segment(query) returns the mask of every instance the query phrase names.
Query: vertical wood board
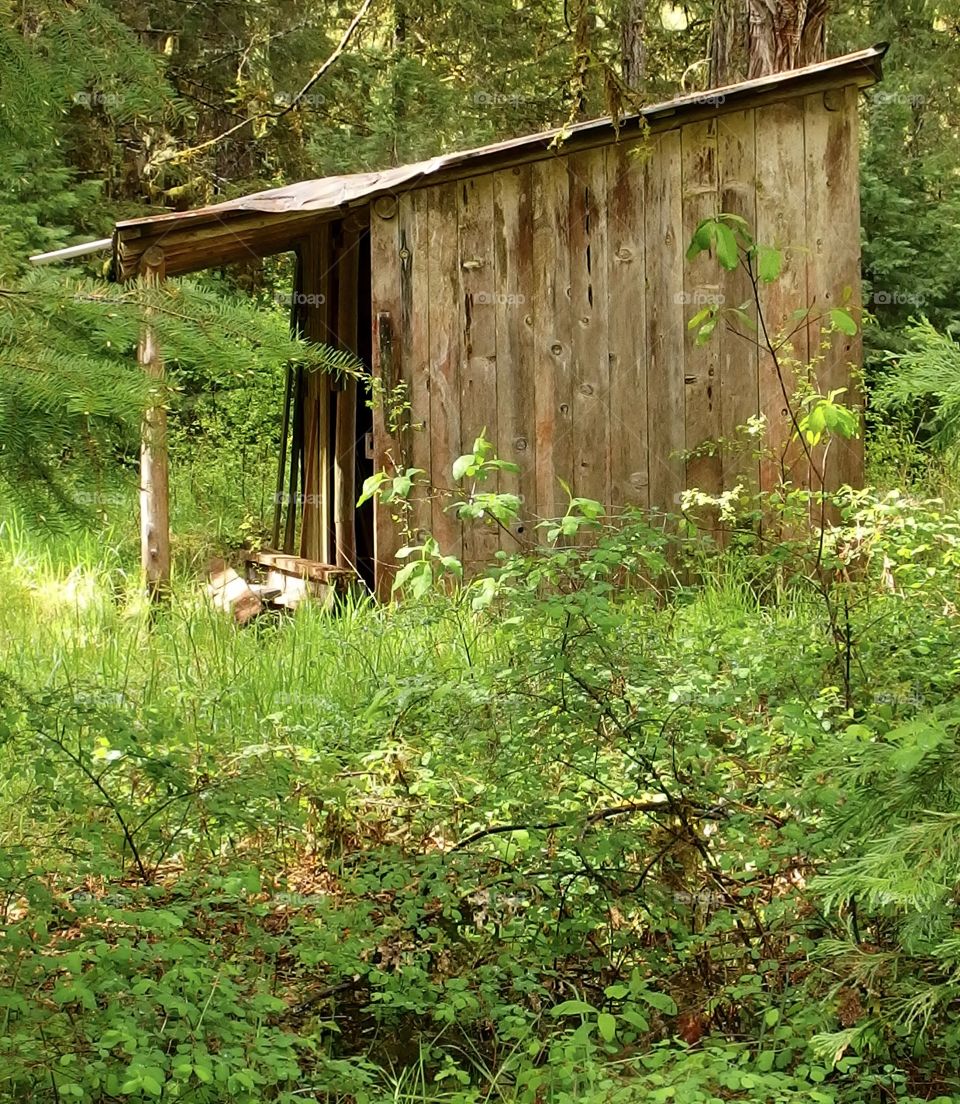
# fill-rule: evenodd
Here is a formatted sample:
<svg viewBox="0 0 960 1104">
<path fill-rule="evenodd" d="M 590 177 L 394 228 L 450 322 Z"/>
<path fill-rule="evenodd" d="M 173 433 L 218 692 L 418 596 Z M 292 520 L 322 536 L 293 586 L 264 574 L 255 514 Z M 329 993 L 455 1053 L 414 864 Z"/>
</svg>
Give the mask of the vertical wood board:
<svg viewBox="0 0 960 1104">
<path fill-rule="evenodd" d="M 800 485 L 807 485 L 809 470 L 802 443 L 796 440 L 790 405 L 798 383 L 796 367 L 807 363 L 808 351 L 806 324 L 792 320 L 791 315 L 809 304 L 807 285 L 807 228 L 803 199 L 805 192 L 804 115 L 803 101 L 786 101 L 756 109 L 757 190 L 757 215 L 756 238 L 759 243 L 780 249 L 784 256 L 783 269 L 778 280 L 762 287 L 761 304 L 765 329 L 777 351 L 777 359 L 762 349 L 759 358 L 759 394 L 761 411 L 767 418 L 767 442 L 774 456 L 761 462 L 761 482 L 764 490 L 772 488 L 781 476 Z"/>
<path fill-rule="evenodd" d="M 476 438 L 485 433 L 487 440 L 496 443 L 498 439 L 497 410 L 496 308 L 497 282 L 494 231 L 493 176 L 489 174 L 460 181 L 458 185 L 459 264 L 460 410 L 462 452 L 470 451 Z M 475 519 L 463 523 L 463 557 L 465 570 L 490 560 L 499 547 L 499 531 L 490 521 Z M 499 484 L 494 477 L 475 486 L 478 492 L 496 492 Z M 473 485 L 464 480 L 461 490 L 465 498 L 473 492 Z"/>
<path fill-rule="evenodd" d="M 500 492 L 517 494 L 521 500 L 520 515 L 511 529 L 520 544 L 535 538 L 536 476 L 536 442 L 534 352 L 534 320 L 533 203 L 531 166 L 525 165 L 494 174 L 494 204 L 497 292 L 496 313 L 498 454 L 519 466 L 519 474 L 501 473 Z M 509 550 L 511 543 L 505 540 L 501 543 Z"/>
<path fill-rule="evenodd" d="M 430 476 L 430 407 L 429 290 L 430 267 L 429 248 L 429 194 L 422 190 L 410 193 L 400 205 L 400 227 L 401 316 L 400 320 L 401 358 L 409 388 L 408 398 L 410 405 L 407 451 L 410 467 L 420 470 L 410 501 L 409 526 L 415 542 L 420 543 L 431 529 L 431 500 L 427 486 Z"/>
<path fill-rule="evenodd" d="M 648 419 L 650 502 L 653 508 L 671 512 L 677 510 L 684 483 L 684 465 L 681 454 L 685 446 L 684 341 L 685 323 L 681 306 L 685 244 L 682 239 L 681 147 L 679 130 L 665 132 L 657 137 L 651 157 L 645 166 L 646 305 L 648 364 Z"/>
<path fill-rule="evenodd" d="M 722 283 L 723 308 L 742 308 L 752 324 L 734 323 L 737 333 L 724 326 L 715 333 L 720 357 L 720 434 L 729 444 L 722 458 L 724 485 L 727 490 L 742 484 L 747 492 L 755 491 L 759 485 L 759 464 L 756 458 L 756 442 L 739 429 L 760 412 L 756 309 L 753 303 L 753 290 L 747 273 L 740 267 L 735 271 L 724 275 Z M 718 119 L 717 142 L 720 210 L 741 216 L 753 234 L 756 227 L 756 181 L 755 115 L 752 110 L 728 113 Z"/>
<path fill-rule="evenodd" d="M 862 363 L 860 268 L 860 231 L 857 90 L 852 86 L 806 97 L 804 102 L 807 234 L 807 289 L 813 311 L 807 328 L 810 354 L 821 358 L 816 367 L 816 390 L 825 395 L 834 389 L 847 388 L 838 401 L 858 408 L 863 401 L 856 375 Z M 857 440 L 833 439 L 816 451 L 816 461 L 825 475 L 826 490 L 834 490 L 842 484 L 859 485 L 863 479 L 863 429 Z M 830 333 L 829 311 L 834 308 L 848 309 L 859 329 L 853 337 L 840 332 Z"/>
<path fill-rule="evenodd" d="M 555 517 L 565 512 L 568 503 L 559 480 L 570 481 L 573 467 L 571 343 L 572 332 L 570 294 L 569 170 L 566 157 L 558 156 L 533 164 L 533 245 L 535 288 L 534 294 L 536 463 L 537 513 L 543 518 Z"/>
<path fill-rule="evenodd" d="M 402 429 L 397 426 L 392 407 L 397 387 L 404 379 L 400 325 L 402 311 L 400 237 L 402 198 L 395 206 L 387 205 L 372 211 L 370 231 L 371 259 L 372 372 L 376 388 L 373 414 L 374 430 L 374 471 L 395 472 L 408 466 L 404 453 Z M 402 543 L 396 507 L 377 499 L 374 508 L 374 546 L 376 593 L 381 600 L 389 600 L 396 571 L 396 553 Z"/>
<path fill-rule="evenodd" d="M 648 404 L 644 213 L 646 207 L 644 166 L 649 153 L 645 143 L 615 144 L 606 149 L 608 266 L 607 315 L 609 375 L 610 503 L 612 507 L 649 507 Z"/>
<path fill-rule="evenodd" d="M 575 495 L 608 504 L 610 499 L 610 379 L 608 333 L 607 257 L 607 204 L 605 150 L 600 149 L 569 155 L 570 310 L 571 315 L 572 457 L 571 485 Z"/>
<path fill-rule="evenodd" d="M 684 369 L 685 389 L 685 447 L 688 452 L 700 451 L 698 455 L 688 457 L 685 467 L 685 486 L 716 495 L 723 488 L 722 458 L 715 445 L 721 434 L 721 393 L 719 336 L 717 332 L 703 344 L 697 344 L 697 328 L 690 328 L 687 323 L 705 308 L 722 307 L 721 268 L 712 250 L 684 263 L 684 286 L 677 309 L 678 320 L 683 324 L 685 351 Z M 720 210 L 717 137 L 717 119 L 685 125 L 681 131 L 682 213 L 682 246 L 687 248 L 701 220 L 715 216 Z"/>
<path fill-rule="evenodd" d="M 429 297 L 428 312 L 430 379 L 429 440 L 430 452 L 430 479 L 434 489 L 431 517 L 433 534 L 444 554 L 463 558 L 462 524 L 450 508 L 453 463 L 462 452 L 460 408 L 458 226 L 457 183 L 447 183 L 429 189 Z"/>
</svg>

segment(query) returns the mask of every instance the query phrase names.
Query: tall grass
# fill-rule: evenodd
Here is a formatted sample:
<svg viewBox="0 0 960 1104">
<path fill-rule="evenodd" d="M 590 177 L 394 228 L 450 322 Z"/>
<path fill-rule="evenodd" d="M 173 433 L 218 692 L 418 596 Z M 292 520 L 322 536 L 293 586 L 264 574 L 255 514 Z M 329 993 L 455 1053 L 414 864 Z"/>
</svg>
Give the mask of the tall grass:
<svg viewBox="0 0 960 1104">
<path fill-rule="evenodd" d="M 32 700 L 13 721 L 18 740 L 0 748 L 0 860 L 7 848 L 19 877 L 40 880 L 62 899 L 91 882 L 140 896 L 147 949 L 166 944 L 149 933 L 155 892 L 202 935 L 217 918 L 216 971 L 226 962 L 250 987 L 278 985 L 290 1023 L 302 1024 L 297 1008 L 329 977 L 348 987 L 361 972 L 385 1003 L 334 1012 L 349 1033 L 380 1012 L 386 1041 L 399 1047 L 395 1071 L 372 1038 L 362 1057 L 375 1082 L 368 1101 L 473 1103 L 518 1100 L 514 1045 L 531 1076 L 556 1061 L 565 1088 L 541 1099 L 606 1101 L 625 1088 L 616 1062 L 583 1063 L 566 1033 L 540 1009 L 587 986 L 601 1004 L 607 975 L 584 967 L 587 934 L 682 993 L 691 982 L 676 966 L 684 952 L 635 939 L 658 909 L 667 930 L 689 939 L 678 916 L 704 887 L 695 855 L 669 865 L 657 820 L 589 819 L 598 808 L 657 796 L 639 755 L 655 763 L 707 818 L 703 834 L 730 864 L 763 866 L 773 813 L 741 827 L 755 806 L 798 804 L 796 775 L 825 734 L 820 712 L 842 719 L 833 677 L 835 646 L 816 587 L 785 577 L 757 558 L 720 556 L 702 565 L 699 582 L 656 597 L 649 590 L 621 591 L 595 631 L 551 615 L 548 602 L 517 598 L 508 621 L 456 594 L 386 608 L 361 597 L 331 610 L 315 604 L 241 628 L 209 605 L 200 575 L 178 574 L 169 603 L 158 612 L 144 604 L 125 529 L 61 536 L 55 547 L 9 519 L 0 528 L 0 677 Z M 450 1019 L 436 1047 L 410 1027 L 462 991 L 472 993 L 475 1040 Z M 512 1029 L 516 957 L 540 1003 L 519 1035 Z M 300 876 L 322 880 L 309 908 L 277 912 L 264 895 L 301 892 Z M 150 876 L 138 877 L 117 822 L 117 809 L 138 825 Z M 690 1052 L 704 1084 L 721 1084 L 729 1056 Z M 491 907 L 498 891 L 515 911 L 476 927 L 465 913 Z M 82 747 L 116 799 L 100 792 L 69 755 Z M 508 1008 L 494 1041 L 477 1008 Z M 473 1084 L 441 1077 L 439 1051 Z M 272 964 L 260 941 L 276 934 L 285 949 Z M 733 794 L 737 811 L 728 824 L 712 816 Z M 929 647 L 953 647 L 949 618 Z M 61 1014 L 62 1048 L 70 1054 L 72 1021 Z M 622 1075 L 643 1084 L 644 1071 L 625 1062 Z M 888 642 L 878 640 L 871 657 L 885 664 Z M 806 1099 L 784 1081 L 779 1099 Z M 430 1046 L 419 1060 L 400 1044 Z M 70 746 L 54 746 L 60 720 Z M 239 944 L 234 915 L 249 926 Z M 279 915 L 290 928 L 265 930 Z M 790 870 L 795 839 L 782 852 Z M 48 962 L 39 985 L 54 984 Z M 480 833 L 478 850 L 459 848 Z"/>
</svg>

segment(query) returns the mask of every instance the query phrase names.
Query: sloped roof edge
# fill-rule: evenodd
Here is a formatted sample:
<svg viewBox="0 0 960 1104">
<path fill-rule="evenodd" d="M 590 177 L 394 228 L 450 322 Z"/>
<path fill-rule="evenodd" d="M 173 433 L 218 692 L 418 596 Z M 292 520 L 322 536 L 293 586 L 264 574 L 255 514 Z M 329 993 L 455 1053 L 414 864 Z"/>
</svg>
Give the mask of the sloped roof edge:
<svg viewBox="0 0 960 1104">
<path fill-rule="evenodd" d="M 190 233 L 192 248 L 178 247 L 167 270 L 171 276 L 220 264 L 237 252 L 255 253 L 260 245 L 267 252 L 283 251 L 302 235 L 309 215 L 340 212 L 387 194 L 430 184 L 436 179 L 493 169 L 502 163 L 548 156 L 559 140 L 563 151 L 615 138 L 634 137 L 645 126 L 658 129 L 681 124 L 691 117 L 742 109 L 747 103 L 767 97 L 785 98 L 823 87 L 838 87 L 852 83 L 864 88 L 882 79 L 881 62 L 889 46 L 884 43 L 806 67 L 683 96 L 648 106 L 617 121 L 605 117 L 449 154 L 377 172 L 365 172 L 303 181 L 185 212 L 168 212 L 117 222 L 114 235 L 114 275 L 121 280 L 135 274 L 140 256 L 151 245 L 179 239 L 181 230 Z M 211 226 L 211 235 L 225 238 L 222 251 L 203 239 L 202 226 Z M 232 226 L 246 227 L 240 246 L 230 242 Z"/>
</svg>

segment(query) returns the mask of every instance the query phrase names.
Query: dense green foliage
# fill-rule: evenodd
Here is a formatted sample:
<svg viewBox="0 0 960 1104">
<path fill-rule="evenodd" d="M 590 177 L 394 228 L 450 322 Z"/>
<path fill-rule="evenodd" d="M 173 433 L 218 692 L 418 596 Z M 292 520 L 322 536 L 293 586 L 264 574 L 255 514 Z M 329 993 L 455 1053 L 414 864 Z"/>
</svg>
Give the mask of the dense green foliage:
<svg viewBox="0 0 960 1104">
<path fill-rule="evenodd" d="M 862 99 L 862 196 L 870 477 L 886 489 L 844 494 L 822 539 L 800 524 L 824 506 L 785 485 L 764 498 L 688 494 L 672 524 L 629 513 L 612 526 L 598 503 L 580 499 L 537 532 L 543 546 L 460 588 L 459 565 L 429 536 L 405 547 L 397 605 L 377 607 L 362 597 L 237 629 L 203 600 L 197 566 L 261 538 L 270 516 L 282 385 L 288 367 L 344 368 L 344 358 L 288 337 L 289 257 L 151 289 L 107 283 L 103 254 L 54 269 L 30 270 L 29 254 L 106 235 L 117 218 L 202 203 L 293 179 L 386 166 L 706 87 L 712 2 L 650 5 L 633 0 L 376 0 L 356 3 L 0 0 L 0 1100 L 84 1104 L 440 1101 L 860 1104 L 960 1100 L 958 888 L 960 884 L 960 595 L 958 274 L 960 5 L 922 0 L 853 0 L 830 13 L 830 54 L 890 39 L 885 81 Z M 137 427 L 144 406 L 160 397 L 170 406 L 176 575 L 169 605 L 146 609 L 136 568 Z M 464 525 L 511 517 L 518 503 L 494 492 L 495 444 L 481 438 L 454 470 Z M 731 269 L 748 258 L 762 283 L 777 279 L 781 254 L 720 213 L 700 226 L 691 246 Z M 813 372 L 795 407 L 807 450 L 854 430 L 842 396 L 818 394 Z M 151 393 L 134 357 L 148 319 L 166 353 L 169 387 Z M 402 506 L 417 473 L 390 473 L 366 488 Z M 627 32 L 641 33 L 645 68 L 627 85 Z M 724 313 L 709 307 L 690 322 L 707 342 Z M 829 324 L 850 335 L 855 319 L 838 307 Z"/>
<path fill-rule="evenodd" d="M 592 553 L 566 548 L 509 565 L 492 605 L 477 612 L 470 594 L 388 611 L 363 604 L 240 633 L 184 591 L 159 623 L 125 604 L 122 562 L 100 553 L 57 575 L 10 528 L 5 532 L 2 749 L 5 800 L 2 1079 L 4 1098 L 233 1101 L 320 1099 L 592 1099 L 838 1101 L 951 1098 L 960 1090 L 954 1022 L 957 625 L 960 520 L 932 505 L 860 494 L 824 550 L 798 539 L 766 554 L 746 543 L 730 558 L 707 552 L 698 537 L 671 547 L 641 519 L 606 534 Z"/>
</svg>

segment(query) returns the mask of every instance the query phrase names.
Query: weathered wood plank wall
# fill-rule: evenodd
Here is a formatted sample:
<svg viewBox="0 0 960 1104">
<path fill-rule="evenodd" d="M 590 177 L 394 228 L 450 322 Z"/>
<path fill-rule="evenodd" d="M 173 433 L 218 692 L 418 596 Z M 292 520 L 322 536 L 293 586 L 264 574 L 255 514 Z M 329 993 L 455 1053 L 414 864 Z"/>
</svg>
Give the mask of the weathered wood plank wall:
<svg viewBox="0 0 960 1104">
<path fill-rule="evenodd" d="M 725 277 L 723 290 L 734 306 L 744 305 L 749 324 L 739 327 L 739 334 L 725 328 L 715 334 L 719 352 L 720 422 L 721 436 L 725 441 L 737 440 L 736 429 L 760 412 L 758 357 L 756 345 L 743 338 L 757 332 L 757 313 L 753 304 L 753 290 L 747 273 L 741 268 Z M 720 210 L 743 217 L 750 227 L 755 227 L 757 212 L 756 183 L 756 141 L 755 110 L 726 113 L 718 121 L 717 140 Z M 755 490 L 759 484 L 759 467 L 752 442 L 744 441 L 738 448 L 726 450 L 721 459 L 724 487 L 734 487 L 739 483 L 749 490 Z"/>
<path fill-rule="evenodd" d="M 436 487 L 449 490 L 453 461 L 484 427 L 500 455 L 521 465 L 520 476 L 502 475 L 496 486 L 522 495 L 524 509 L 514 532 L 463 525 L 449 512 L 446 492 L 414 505 L 411 521 L 472 567 L 529 537 L 538 519 L 564 512 L 568 498 L 561 485 L 613 507 L 634 506 L 674 510 L 684 486 L 714 491 L 742 482 L 770 487 L 782 469 L 796 481 L 810 479 L 808 460 L 795 440 L 783 392 L 795 386 L 795 366 L 822 352 L 816 372 L 820 389 L 851 386 L 849 365 L 860 361 L 859 339 L 835 335 L 825 350 L 817 316 L 836 305 L 859 306 L 859 223 L 856 91 L 854 86 L 704 118 L 632 141 L 549 158 L 403 194 L 371 215 L 375 374 L 389 387 L 404 380 L 411 407 L 406 428 L 392 433 L 381 411 L 376 420 L 377 464 L 425 468 Z M 759 240 L 785 250 L 783 277 L 762 293 L 768 330 L 790 329 L 791 312 L 812 304 L 815 314 L 797 328 L 780 352 L 790 371 L 781 383 L 768 354 L 744 337 L 719 327 L 711 344 L 698 348 L 686 322 L 710 300 L 738 307 L 752 297 L 746 273 L 722 274 L 712 258 L 686 263 L 684 252 L 698 220 L 722 210 L 744 216 Z M 777 457 L 758 464 L 750 449 L 683 460 L 682 453 L 717 438 L 731 439 L 751 415 L 764 413 Z M 833 445 L 826 467 L 829 486 L 862 479 L 861 447 Z M 388 509 L 378 510 L 377 558 L 387 594 L 398 537 Z"/>
<path fill-rule="evenodd" d="M 821 348 L 826 339 L 819 318 L 834 307 L 860 306 L 860 231 L 857 92 L 853 87 L 806 98 L 804 117 L 805 174 L 807 223 L 807 300 L 815 309 L 808 328 L 808 345 L 811 355 L 824 355 L 816 370 L 821 391 L 844 387 L 848 389 L 841 399 L 858 405 L 862 400 L 859 377 L 862 360 L 862 341 L 860 331 L 854 336 L 835 334 L 828 348 Z M 814 457 L 822 468 L 828 486 L 856 485 L 863 480 L 863 436 L 854 441 L 833 441 L 825 457 L 822 447 Z"/>
</svg>

